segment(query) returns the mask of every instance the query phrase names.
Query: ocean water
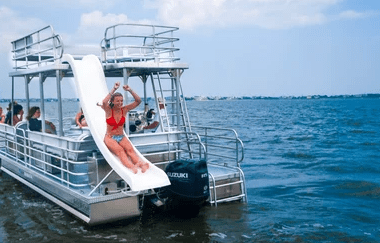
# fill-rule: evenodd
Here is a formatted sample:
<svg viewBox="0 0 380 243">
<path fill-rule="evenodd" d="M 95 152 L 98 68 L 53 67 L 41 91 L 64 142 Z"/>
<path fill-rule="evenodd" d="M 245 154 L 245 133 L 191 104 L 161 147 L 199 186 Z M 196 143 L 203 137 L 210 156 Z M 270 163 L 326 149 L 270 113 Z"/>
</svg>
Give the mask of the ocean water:
<svg viewBox="0 0 380 243">
<path fill-rule="evenodd" d="M 380 99 L 356 99 L 269 100 L 211 101 L 200 102 L 192 101 L 187 102 L 192 124 L 235 128 L 245 145 L 245 159 L 241 167 L 245 173 L 248 192 L 248 203 L 236 203 L 222 204 L 217 207 L 204 207 L 197 218 L 181 219 L 169 214 L 160 212 L 133 220 L 124 221 L 113 224 L 89 227 L 62 209 L 4 173 L 0 174 L 0 242 L 200 242 L 380 242 Z M 78 104 L 71 103 L 64 106 L 64 114 L 74 116 L 78 109 Z M 47 103 L 47 109 L 53 109 L 55 104 Z"/>
</svg>

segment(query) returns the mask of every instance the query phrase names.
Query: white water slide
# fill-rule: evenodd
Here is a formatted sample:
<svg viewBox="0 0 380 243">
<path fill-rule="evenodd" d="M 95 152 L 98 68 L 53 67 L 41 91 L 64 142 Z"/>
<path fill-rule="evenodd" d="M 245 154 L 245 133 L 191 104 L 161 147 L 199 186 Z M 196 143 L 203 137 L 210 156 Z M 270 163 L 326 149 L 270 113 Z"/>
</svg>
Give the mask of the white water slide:
<svg viewBox="0 0 380 243">
<path fill-rule="evenodd" d="M 105 113 L 103 109 L 96 104 L 103 99 L 109 93 L 106 82 L 102 66 L 98 58 L 94 55 L 85 56 L 82 60 L 76 60 L 70 55 L 64 54 L 62 58 L 62 62 L 66 62 L 70 65 L 74 75 L 77 91 L 84 114 L 93 138 L 98 148 L 108 163 L 122 179 L 126 181 L 130 187 L 132 191 L 138 191 L 161 187 L 170 185 L 170 182 L 165 172 L 151 163 L 133 146 L 135 151 L 141 159 L 149 164 L 150 168 L 143 174 L 140 169 L 136 175 L 129 169 L 124 166 L 120 161 L 106 146 L 104 142 L 104 138 L 106 131 L 106 122 Z"/>
</svg>

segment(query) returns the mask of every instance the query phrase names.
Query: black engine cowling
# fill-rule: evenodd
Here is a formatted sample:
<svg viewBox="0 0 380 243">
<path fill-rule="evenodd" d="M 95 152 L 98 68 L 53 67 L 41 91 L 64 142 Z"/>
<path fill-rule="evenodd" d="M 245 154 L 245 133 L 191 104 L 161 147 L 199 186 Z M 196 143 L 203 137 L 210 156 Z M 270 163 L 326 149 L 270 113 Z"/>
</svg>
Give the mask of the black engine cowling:
<svg viewBox="0 0 380 243">
<path fill-rule="evenodd" d="M 200 208 L 209 197 L 209 180 L 206 160 L 197 160 L 183 159 L 170 163 L 167 167 L 165 171 L 169 178 L 171 183 L 166 189 L 169 195 L 171 207 L 180 213 L 197 214 Z"/>
</svg>

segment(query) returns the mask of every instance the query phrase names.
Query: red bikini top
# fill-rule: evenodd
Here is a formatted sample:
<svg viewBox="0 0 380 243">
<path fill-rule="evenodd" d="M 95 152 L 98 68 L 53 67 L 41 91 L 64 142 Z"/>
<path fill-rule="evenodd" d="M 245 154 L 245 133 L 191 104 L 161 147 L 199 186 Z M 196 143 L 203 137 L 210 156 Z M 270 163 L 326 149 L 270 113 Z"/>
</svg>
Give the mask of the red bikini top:
<svg viewBox="0 0 380 243">
<path fill-rule="evenodd" d="M 106 123 L 111 126 L 113 126 L 112 130 L 114 130 L 118 128 L 119 126 L 123 126 L 125 122 L 125 118 L 123 115 L 122 117 L 118 123 L 116 121 L 114 117 L 114 112 L 112 108 L 112 116 L 106 119 Z M 122 107 L 121 110 L 123 113 Z"/>
</svg>

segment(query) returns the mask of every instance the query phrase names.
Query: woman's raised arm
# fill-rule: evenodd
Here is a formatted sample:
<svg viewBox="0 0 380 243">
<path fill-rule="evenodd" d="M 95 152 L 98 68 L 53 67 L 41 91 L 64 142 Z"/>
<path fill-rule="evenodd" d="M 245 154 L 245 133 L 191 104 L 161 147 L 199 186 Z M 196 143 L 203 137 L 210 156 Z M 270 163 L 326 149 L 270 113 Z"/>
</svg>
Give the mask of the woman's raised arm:
<svg viewBox="0 0 380 243">
<path fill-rule="evenodd" d="M 129 91 L 133 97 L 134 98 L 134 102 L 131 103 L 123 107 L 123 109 L 125 113 L 135 108 L 141 103 L 141 99 L 128 85 L 124 85 L 123 88 L 125 91 Z"/>
<path fill-rule="evenodd" d="M 102 107 L 104 110 L 108 105 L 110 100 L 113 94 L 120 86 L 120 82 L 116 82 L 114 85 L 114 86 L 111 90 L 103 100 L 101 108 Z"/>
</svg>

